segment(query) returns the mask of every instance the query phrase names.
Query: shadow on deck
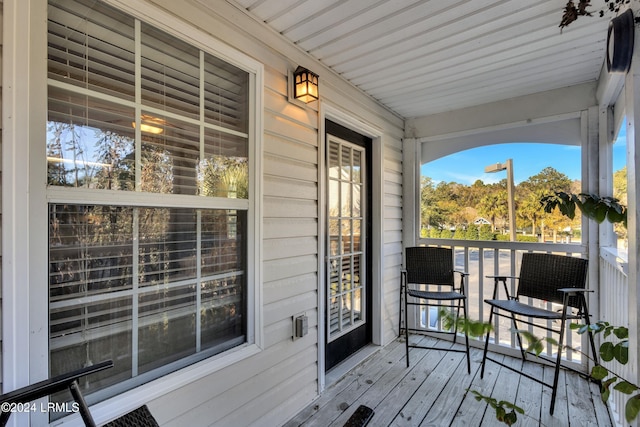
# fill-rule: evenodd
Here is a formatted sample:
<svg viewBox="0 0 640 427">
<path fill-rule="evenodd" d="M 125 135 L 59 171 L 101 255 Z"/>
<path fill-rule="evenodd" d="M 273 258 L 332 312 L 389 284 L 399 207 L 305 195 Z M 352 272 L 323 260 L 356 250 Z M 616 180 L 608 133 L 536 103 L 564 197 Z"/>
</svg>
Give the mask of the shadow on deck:
<svg viewBox="0 0 640 427">
<path fill-rule="evenodd" d="M 601 400 L 598 386 L 569 371 L 561 371 L 558 394 L 554 416 L 549 415 L 551 390 L 533 381 L 491 362 L 487 362 L 484 379 L 480 379 L 481 349 L 471 348 L 471 375 L 467 374 L 465 355 L 460 353 L 415 349 L 411 349 L 411 367 L 406 369 L 404 340 L 399 339 L 382 349 L 325 390 L 321 396 L 287 423 L 284 427 L 305 426 L 343 426 L 359 405 L 365 405 L 376 411 L 369 425 L 373 427 L 394 426 L 501 426 L 495 417 L 495 411 L 484 402 L 477 402 L 468 388 L 497 399 L 511 401 L 525 410 L 525 415 L 518 414 L 517 426 L 612 426 L 608 409 Z M 523 370 L 536 374 L 544 370 L 545 379 L 553 376 L 553 370 L 534 363 L 525 363 Z M 429 340 L 444 348 L 453 344 L 431 338 L 411 336 L 412 342 L 417 339 Z M 496 356 L 515 366 L 521 366 L 521 360 L 505 356 Z"/>
</svg>

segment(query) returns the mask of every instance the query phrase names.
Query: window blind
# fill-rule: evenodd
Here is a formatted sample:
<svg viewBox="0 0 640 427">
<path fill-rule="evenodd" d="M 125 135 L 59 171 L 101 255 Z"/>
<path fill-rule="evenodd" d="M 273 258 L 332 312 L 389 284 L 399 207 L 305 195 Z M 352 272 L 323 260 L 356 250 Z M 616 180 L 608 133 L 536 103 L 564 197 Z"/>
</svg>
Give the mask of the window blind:
<svg viewBox="0 0 640 427">
<path fill-rule="evenodd" d="M 247 223 L 249 203 L 234 203 L 224 199 L 249 199 L 249 73 L 165 32 L 95 0 L 50 0 L 48 15 L 48 75 L 47 172 L 49 188 L 58 187 L 48 207 L 49 229 L 49 327 L 50 375 L 58 375 L 108 358 L 114 360 L 114 368 L 83 379 L 89 402 L 104 399 L 199 360 L 240 345 L 247 341 Z M 135 191 L 158 194 L 155 206 L 136 206 Z M 86 200 L 79 204 L 74 193 L 80 187 Z M 113 195 L 120 191 L 129 192 L 120 200 Z M 182 207 L 184 198 L 189 197 L 188 207 Z"/>
</svg>

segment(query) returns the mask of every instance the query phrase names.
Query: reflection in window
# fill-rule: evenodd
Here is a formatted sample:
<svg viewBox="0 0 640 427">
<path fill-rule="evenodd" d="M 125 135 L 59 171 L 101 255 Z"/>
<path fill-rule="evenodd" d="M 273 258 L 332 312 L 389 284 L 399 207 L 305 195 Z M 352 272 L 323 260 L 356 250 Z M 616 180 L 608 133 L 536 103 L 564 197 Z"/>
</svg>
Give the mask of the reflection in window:
<svg viewBox="0 0 640 427">
<path fill-rule="evenodd" d="M 91 205 L 51 204 L 49 208 L 49 273 L 51 376 L 77 369 L 77 365 L 96 363 L 110 358 L 115 361 L 115 368 L 98 374 L 84 385 L 90 392 L 126 380 L 137 385 L 139 375 L 172 362 L 180 361 L 172 370 L 245 342 L 246 332 L 246 236 L 240 230 L 246 230 L 246 213 L 234 210 L 171 208 L 147 208 Z M 227 232 L 230 220 L 238 226 L 233 236 Z"/>
<path fill-rule="evenodd" d="M 250 80 L 251 74 L 159 29 L 95 0 L 48 0 L 48 112 L 46 142 L 48 196 L 49 235 L 48 267 L 50 376 L 54 376 L 111 358 L 115 368 L 84 378 L 82 386 L 90 403 L 102 400 L 203 359 L 248 342 L 247 259 L 249 204 Z M 66 400 L 67 395 L 55 396 L 52 401 Z M 154 198 L 136 196 L 140 193 L 154 194 Z"/>
</svg>

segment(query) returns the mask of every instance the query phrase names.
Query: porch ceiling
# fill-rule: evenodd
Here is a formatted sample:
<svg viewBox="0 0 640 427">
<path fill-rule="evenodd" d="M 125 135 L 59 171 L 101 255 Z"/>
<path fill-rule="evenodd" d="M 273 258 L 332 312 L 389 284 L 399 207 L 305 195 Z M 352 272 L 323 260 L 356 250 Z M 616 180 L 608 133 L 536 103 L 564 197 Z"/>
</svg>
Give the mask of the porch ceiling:
<svg viewBox="0 0 640 427">
<path fill-rule="evenodd" d="M 609 17 L 582 17 L 561 32 L 559 26 L 566 0 L 230 0 L 278 32 L 343 77 L 404 118 L 418 117 L 593 81 L 599 76 L 605 58 L 607 29 Z M 597 11 L 603 8 L 604 0 L 592 0 L 590 10 Z"/>
</svg>

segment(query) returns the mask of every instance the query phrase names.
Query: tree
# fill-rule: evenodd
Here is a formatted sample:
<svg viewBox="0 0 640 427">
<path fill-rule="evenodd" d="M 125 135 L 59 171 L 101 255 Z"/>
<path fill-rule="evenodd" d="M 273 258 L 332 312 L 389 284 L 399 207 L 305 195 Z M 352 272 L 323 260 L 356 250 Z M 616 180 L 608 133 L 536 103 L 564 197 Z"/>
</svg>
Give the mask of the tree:
<svg viewBox="0 0 640 427">
<path fill-rule="evenodd" d="M 465 235 L 465 239 L 468 240 L 478 240 L 479 236 L 479 233 L 478 226 L 474 224 L 470 224 L 467 229 Z"/>
<path fill-rule="evenodd" d="M 482 240 L 493 240 L 494 238 L 492 227 L 490 224 L 482 224 L 479 228 L 479 239 Z"/>
<path fill-rule="evenodd" d="M 435 184 L 431 178 L 424 176 L 421 178 L 420 201 L 420 209 L 421 229 L 425 229 L 431 226 L 438 226 L 437 222 L 438 218 L 437 210 L 435 204 L 436 201 L 435 196 Z"/>
<path fill-rule="evenodd" d="M 496 231 L 496 221 L 498 218 L 505 219 L 508 213 L 508 203 L 506 185 L 506 180 L 502 180 L 499 184 L 495 184 L 488 186 L 489 190 L 485 194 L 480 200 L 478 206 L 478 213 L 491 222 L 492 230 Z"/>
<path fill-rule="evenodd" d="M 540 222 L 541 234 L 545 234 L 544 227 L 548 226 L 552 229 L 552 234 L 556 235 L 558 231 L 570 226 L 571 221 L 552 212 L 546 213 L 540 208 L 540 201 L 544 196 L 551 195 L 555 192 L 560 191 L 570 191 L 573 182 L 564 174 L 551 167 L 547 167 L 540 172 L 520 184 L 517 189 L 517 214 L 529 220 L 532 225 L 532 233 L 535 234 L 537 224 Z"/>
<path fill-rule="evenodd" d="M 458 224 L 457 220 L 455 219 L 461 208 L 459 202 L 461 190 L 464 186 L 456 183 L 450 183 L 440 182 L 435 187 L 432 180 L 425 176 L 422 181 L 421 196 L 421 204 L 422 228 L 429 227 L 443 228 Z"/>
<path fill-rule="evenodd" d="M 468 186 L 452 182 L 441 182 L 436 185 L 430 177 L 423 177 L 421 183 L 421 196 L 420 205 L 422 233 L 425 237 L 429 235 L 428 229 L 444 230 L 448 229 L 465 230 L 480 216 L 491 222 L 492 232 L 501 227 L 506 228 L 508 224 L 507 180 L 503 179 L 499 183 L 486 185 L 480 179 Z M 569 191 L 579 185 L 579 181 L 574 181 L 550 166 L 516 186 L 515 202 L 516 214 L 519 227 L 531 226 L 533 235 L 537 234 L 538 226 L 543 234 L 545 225 L 556 235 L 567 227 L 575 226 L 575 222 L 553 212 L 545 213 L 540 204 L 541 198 L 557 191 Z M 464 238 L 465 231 L 457 231 L 454 238 Z"/>
</svg>

